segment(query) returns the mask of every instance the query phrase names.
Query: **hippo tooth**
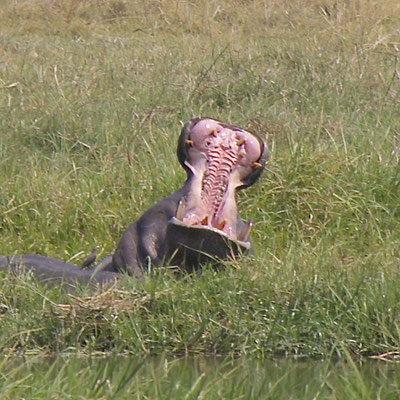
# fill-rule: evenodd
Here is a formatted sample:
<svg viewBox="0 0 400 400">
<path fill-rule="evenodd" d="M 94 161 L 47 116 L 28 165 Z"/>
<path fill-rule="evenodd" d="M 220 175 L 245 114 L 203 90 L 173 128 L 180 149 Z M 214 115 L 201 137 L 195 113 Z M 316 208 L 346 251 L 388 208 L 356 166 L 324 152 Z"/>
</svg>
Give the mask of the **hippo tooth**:
<svg viewBox="0 0 400 400">
<path fill-rule="evenodd" d="M 240 241 L 247 242 L 249 237 L 250 232 L 252 225 L 252 221 L 250 218 L 243 227 L 241 231 L 237 237 L 237 240 Z"/>
<path fill-rule="evenodd" d="M 211 132 L 211 135 L 215 137 L 217 137 L 217 131 L 215 127 Z"/>
<path fill-rule="evenodd" d="M 238 147 L 242 145 L 243 143 L 244 145 L 245 139 L 243 138 L 241 138 L 237 140 L 236 143 L 236 144 Z"/>
<path fill-rule="evenodd" d="M 261 164 L 257 162 L 253 162 L 251 166 L 253 169 L 257 169 L 263 166 L 261 165 L 263 164 Z"/>
<path fill-rule="evenodd" d="M 207 215 L 201 220 L 201 224 L 204 225 L 208 225 L 208 217 Z"/>
<path fill-rule="evenodd" d="M 225 219 L 223 220 L 217 225 L 217 229 L 221 230 L 225 227 L 226 223 L 226 220 Z"/>
<path fill-rule="evenodd" d="M 176 215 L 176 218 L 179 220 L 183 220 L 183 218 L 185 210 L 185 203 L 186 203 L 184 199 L 181 199 L 178 204 Z"/>
<path fill-rule="evenodd" d="M 192 147 L 194 143 L 193 142 L 193 141 L 188 139 L 188 140 L 185 141 L 186 146 L 188 147 Z"/>
</svg>

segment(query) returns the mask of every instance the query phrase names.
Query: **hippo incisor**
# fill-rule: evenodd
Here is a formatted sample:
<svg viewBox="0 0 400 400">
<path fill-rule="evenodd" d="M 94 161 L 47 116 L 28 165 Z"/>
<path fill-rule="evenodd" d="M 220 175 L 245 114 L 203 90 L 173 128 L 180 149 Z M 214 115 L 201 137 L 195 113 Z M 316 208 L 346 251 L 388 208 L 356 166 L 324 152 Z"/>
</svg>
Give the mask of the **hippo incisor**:
<svg viewBox="0 0 400 400">
<path fill-rule="evenodd" d="M 121 272 L 141 278 L 150 265 L 159 265 L 165 261 L 191 271 L 204 262 L 252 252 L 252 247 L 249 235 L 252 221 L 242 222 L 238 213 L 235 198 L 236 191 L 251 185 L 258 179 L 268 158 L 268 154 L 265 144 L 259 137 L 240 128 L 209 118 L 194 118 L 184 124 L 179 138 L 177 152 L 179 161 L 187 173 L 187 178 L 182 187 L 153 205 L 137 220 L 130 224 L 123 233 L 113 255 L 102 260 L 90 269 L 81 269 L 74 265 L 60 260 L 35 254 L 29 254 L 10 257 L 0 257 L 0 270 L 17 271 L 31 271 L 43 281 L 88 282 L 102 283 L 114 280 Z M 93 252 L 84 264 L 89 263 L 96 258 Z"/>
</svg>

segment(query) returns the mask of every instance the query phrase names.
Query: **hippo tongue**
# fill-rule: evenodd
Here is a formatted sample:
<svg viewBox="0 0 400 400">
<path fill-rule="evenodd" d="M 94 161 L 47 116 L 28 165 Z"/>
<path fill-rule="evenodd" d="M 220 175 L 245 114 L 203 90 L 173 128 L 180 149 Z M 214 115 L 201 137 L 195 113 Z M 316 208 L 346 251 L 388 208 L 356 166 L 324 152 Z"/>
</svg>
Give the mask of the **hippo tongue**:
<svg viewBox="0 0 400 400">
<path fill-rule="evenodd" d="M 235 198 L 235 190 L 244 184 L 253 171 L 261 167 L 258 161 L 263 153 L 259 140 L 253 135 L 241 129 L 225 125 L 211 119 L 202 119 L 193 126 L 186 141 L 187 151 L 187 158 L 184 165 L 190 170 L 192 175 L 189 181 L 190 185 L 188 195 L 178 208 L 177 217 L 186 224 L 194 226 L 201 225 L 217 229 L 228 235 L 233 239 L 237 238 L 242 241 L 247 241 L 251 225 L 251 221 L 247 223 L 241 232 L 237 235 L 237 208 Z"/>
</svg>

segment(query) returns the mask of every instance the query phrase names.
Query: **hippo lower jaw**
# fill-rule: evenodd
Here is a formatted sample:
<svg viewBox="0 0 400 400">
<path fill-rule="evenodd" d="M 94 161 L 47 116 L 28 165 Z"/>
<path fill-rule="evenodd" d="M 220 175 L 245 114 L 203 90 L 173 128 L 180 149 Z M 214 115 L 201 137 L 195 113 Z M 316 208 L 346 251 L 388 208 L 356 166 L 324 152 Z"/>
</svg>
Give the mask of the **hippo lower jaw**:
<svg viewBox="0 0 400 400">
<path fill-rule="evenodd" d="M 173 217 L 168 222 L 166 239 L 168 251 L 167 253 L 171 264 L 176 264 L 181 266 L 185 266 L 185 269 L 190 271 L 200 264 L 217 261 L 230 258 L 233 259 L 238 256 L 246 254 L 251 251 L 251 241 L 241 241 L 214 227 L 201 225 L 189 225 Z"/>
<path fill-rule="evenodd" d="M 224 124 L 218 121 L 206 118 L 191 121 L 184 126 L 178 151 L 184 155 L 179 158 L 188 173 L 189 188 L 185 197 L 180 200 L 176 214 L 168 223 L 166 236 L 169 249 L 175 249 L 175 260 L 181 264 L 191 264 L 195 265 L 204 261 L 204 257 L 223 258 L 248 252 L 251 247 L 249 237 L 252 224 L 250 219 L 244 225 L 239 218 L 235 198 L 237 189 L 251 185 L 261 172 L 263 166 L 264 144 L 258 137 L 242 129 Z"/>
</svg>

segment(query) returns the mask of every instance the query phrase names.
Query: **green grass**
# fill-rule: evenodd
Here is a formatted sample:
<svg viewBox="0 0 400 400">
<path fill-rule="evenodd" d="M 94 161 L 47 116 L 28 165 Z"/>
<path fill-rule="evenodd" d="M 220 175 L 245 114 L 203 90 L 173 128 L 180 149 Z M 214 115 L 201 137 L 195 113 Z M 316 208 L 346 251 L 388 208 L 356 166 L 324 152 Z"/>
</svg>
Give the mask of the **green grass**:
<svg viewBox="0 0 400 400">
<path fill-rule="evenodd" d="M 4 349 L 9 348 L 24 352 L 49 353 L 77 350 L 82 352 L 111 351 L 145 354 L 169 353 L 179 355 L 189 354 L 250 355 L 260 358 L 279 355 L 315 356 L 326 358 L 343 355 L 343 347 L 356 356 L 366 356 L 396 350 L 400 333 L 397 316 L 400 295 L 397 289 L 397 277 L 367 266 L 359 270 L 350 272 L 341 264 L 331 266 L 329 260 L 316 260 L 318 266 L 310 266 L 310 271 L 303 272 L 296 266 L 306 257 L 293 254 L 272 271 L 261 257 L 251 261 L 241 261 L 242 268 L 214 272 L 208 268 L 201 276 L 174 277 L 170 271 L 156 273 L 143 284 L 127 279 L 123 289 L 114 288 L 93 293 L 82 291 L 60 294 L 60 288 L 44 289 L 26 279 L 4 278 L 1 288 L 2 300 L 1 342 Z"/>
<path fill-rule="evenodd" d="M 302 362 L 290 360 L 267 360 L 261 361 L 244 357 L 237 360 L 229 358 L 188 357 L 171 359 L 163 355 L 159 357 L 141 357 L 133 359 L 122 356 L 113 355 L 104 359 L 94 356 L 88 357 L 64 356 L 55 358 L 31 357 L 25 361 L 19 358 L 7 359 L 1 365 L 1 381 L 0 394 L 5 398 L 24 398 L 35 399 L 52 398 L 72 399 L 76 398 L 89 399 L 107 399 L 111 398 L 126 399 L 134 398 L 147 399 L 214 399 L 218 398 L 231 399 L 335 399 L 398 399 L 399 387 L 394 382 L 400 378 L 399 368 L 392 364 L 343 362 L 335 363 L 320 361 Z"/>
<path fill-rule="evenodd" d="M 400 350 L 399 229 L 400 143 L 399 6 L 395 0 L 323 4 L 318 2 L 248 2 L 196 2 L 44 1 L 1 1 L 0 16 L 0 255 L 35 252 L 77 262 L 97 243 L 101 256 L 111 254 L 124 228 L 154 202 L 180 186 L 185 176 L 176 159 L 175 150 L 181 123 L 195 115 L 208 115 L 256 131 L 267 141 L 272 157 L 267 170 L 256 186 L 240 194 L 240 208 L 245 218 L 253 218 L 256 257 L 234 262 L 217 272 L 205 267 L 202 275 L 182 276 L 167 270 L 156 271 L 143 282 L 127 279 L 120 288 L 68 293 L 59 287 L 45 288 L 28 277 L 15 278 L 3 275 L 0 284 L 0 347 L 5 351 L 18 351 L 28 354 L 68 352 L 127 352 L 133 354 L 197 354 L 250 355 L 260 358 L 272 355 L 332 356 L 367 356 Z"/>
</svg>

